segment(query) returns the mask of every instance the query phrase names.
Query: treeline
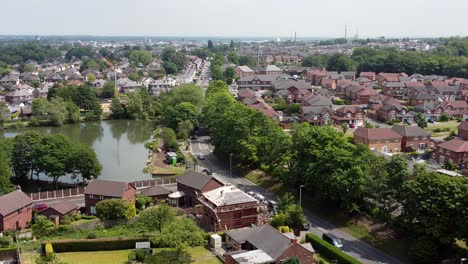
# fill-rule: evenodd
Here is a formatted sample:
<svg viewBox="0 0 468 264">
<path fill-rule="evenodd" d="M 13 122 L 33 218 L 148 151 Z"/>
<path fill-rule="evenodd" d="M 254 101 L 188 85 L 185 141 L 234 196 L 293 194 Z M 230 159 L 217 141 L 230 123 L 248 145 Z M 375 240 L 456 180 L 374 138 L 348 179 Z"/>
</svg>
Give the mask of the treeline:
<svg viewBox="0 0 468 264">
<path fill-rule="evenodd" d="M 95 90 L 90 87 L 86 85 L 74 86 L 62 86 L 58 85 L 50 89 L 48 95 L 48 100 L 52 101 L 59 98 L 66 102 L 69 101 L 73 102 L 80 110 L 80 112 L 83 112 L 85 120 L 100 120 L 102 112 L 101 106 Z M 76 111 L 72 104 L 70 106 L 71 110 Z"/>
<path fill-rule="evenodd" d="M 380 49 L 370 48 L 354 48 L 352 56 L 341 54 L 328 55 L 322 54 L 309 56 L 303 59 L 302 65 L 308 67 L 325 68 L 331 71 L 354 71 L 361 72 L 365 71 L 382 72 L 404 72 L 410 75 L 416 73 L 427 75 L 435 74 L 456 77 L 468 77 L 468 59 L 466 56 L 467 49 L 464 45 L 468 45 L 468 39 L 452 42 L 448 42 L 447 45 L 441 47 L 434 52 L 400 51 L 393 48 Z"/>
<path fill-rule="evenodd" d="M 291 137 L 283 132 L 276 122 L 238 102 L 228 93 L 226 85 L 220 82 L 210 84 L 203 109 L 203 117 L 211 132 L 216 152 L 227 157 L 231 154 L 246 165 L 255 166 L 268 171 L 279 180 L 294 186 L 305 185 L 306 191 L 312 192 L 318 198 L 341 207 L 346 212 L 352 214 L 364 214 L 381 219 L 396 228 L 406 232 L 411 239 L 410 255 L 417 262 L 427 263 L 433 261 L 443 249 L 452 246 L 457 239 L 467 242 L 468 238 L 468 230 L 465 225 L 468 218 L 468 213 L 465 209 L 468 204 L 468 181 L 462 177 L 456 179 L 433 172 L 429 172 L 422 166 L 415 166 L 413 174 L 409 169 L 405 156 L 394 155 L 390 160 L 377 156 L 366 146 L 352 144 L 343 134 L 330 127 L 311 126 L 306 123 L 295 125 Z"/>
<path fill-rule="evenodd" d="M 167 74 L 175 74 L 181 72 L 184 68 L 188 61 L 185 51 L 181 51 L 177 52 L 175 48 L 169 47 L 164 49 L 161 55 L 161 60 L 162 58 L 163 62 L 162 66 Z"/>
<path fill-rule="evenodd" d="M 30 42 L 32 43 L 27 43 L 3 45 L 0 44 L 0 61 L 10 65 L 19 64 L 23 64 L 29 60 L 33 60 L 42 63 L 46 61 L 50 61 L 57 58 L 61 57 L 61 52 L 57 49 L 53 48 L 49 46 L 41 45 Z"/>
<path fill-rule="evenodd" d="M 44 134 L 34 131 L 29 131 L 18 135 L 12 139 L 5 139 L 1 141 L 2 149 L 0 153 L 0 194 L 8 192 L 12 190 L 12 171 L 15 183 L 24 183 L 37 177 L 42 173 L 51 178 L 54 184 L 57 188 L 58 179 L 66 174 L 70 174 L 76 176 L 80 176 L 84 179 L 89 179 L 98 177 L 102 170 L 102 166 L 99 162 L 93 148 L 86 144 L 78 144 L 73 142 L 68 138 L 58 134 L 50 135 Z"/>
</svg>

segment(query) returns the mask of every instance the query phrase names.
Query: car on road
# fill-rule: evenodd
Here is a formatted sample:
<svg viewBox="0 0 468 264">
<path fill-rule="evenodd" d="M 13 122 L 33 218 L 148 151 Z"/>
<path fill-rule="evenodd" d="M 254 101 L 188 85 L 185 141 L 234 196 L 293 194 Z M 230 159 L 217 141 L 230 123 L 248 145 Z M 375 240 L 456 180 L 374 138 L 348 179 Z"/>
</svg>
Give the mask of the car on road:
<svg viewBox="0 0 468 264">
<path fill-rule="evenodd" d="M 41 203 L 43 204 L 38 204 L 34 205 L 33 209 L 37 211 L 41 211 L 47 209 L 49 206 L 47 204 Z"/>
<path fill-rule="evenodd" d="M 200 160 L 205 160 L 205 156 L 202 154 L 197 154 L 197 158 Z"/>
<path fill-rule="evenodd" d="M 277 202 L 273 200 L 269 200 L 268 203 L 268 210 L 274 214 L 277 212 Z"/>
<path fill-rule="evenodd" d="M 322 239 L 327 242 L 335 246 L 336 247 L 341 249 L 343 246 L 342 241 L 340 239 L 333 235 L 329 233 L 325 233 L 322 235 Z"/>
<path fill-rule="evenodd" d="M 255 193 L 253 191 L 250 191 L 246 193 L 253 197 L 255 196 Z"/>
<path fill-rule="evenodd" d="M 304 223 L 302 226 L 302 231 L 308 231 L 310 228 L 310 224 L 308 223 Z"/>
<path fill-rule="evenodd" d="M 205 173 L 208 175 L 212 175 L 212 171 L 210 169 L 206 168 L 201 171 Z"/>
<path fill-rule="evenodd" d="M 255 197 L 258 201 L 263 202 L 265 201 L 265 197 L 262 195 L 258 193 L 255 193 L 254 195 L 254 199 Z"/>
</svg>

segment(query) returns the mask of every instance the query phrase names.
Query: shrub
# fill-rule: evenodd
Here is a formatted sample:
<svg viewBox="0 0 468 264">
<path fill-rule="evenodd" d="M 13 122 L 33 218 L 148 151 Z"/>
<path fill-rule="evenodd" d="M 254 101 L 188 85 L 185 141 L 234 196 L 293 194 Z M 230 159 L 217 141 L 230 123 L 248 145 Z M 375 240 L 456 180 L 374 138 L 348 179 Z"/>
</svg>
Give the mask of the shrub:
<svg viewBox="0 0 468 264">
<path fill-rule="evenodd" d="M 79 218 L 89 220 L 95 219 L 98 217 L 91 215 L 87 216 L 89 215 L 81 215 L 81 217 Z"/>
<path fill-rule="evenodd" d="M 45 253 L 46 255 L 50 255 L 54 254 L 54 252 L 52 244 L 48 243 L 45 246 Z"/>
<path fill-rule="evenodd" d="M 317 236 L 311 233 L 306 233 L 306 241 L 311 243 L 313 248 L 321 255 L 330 260 L 334 260 L 341 264 L 357 264 L 361 262 L 354 258 L 348 255 L 339 249 L 328 243 Z"/>
<path fill-rule="evenodd" d="M 140 210 L 144 209 L 151 204 L 153 198 L 145 196 L 141 194 L 138 194 L 136 198 L 136 205 L 137 209 L 141 209 Z"/>
<path fill-rule="evenodd" d="M 145 260 L 146 254 L 146 250 L 144 249 L 136 249 L 135 252 L 136 260 L 140 262 L 143 262 Z"/>
<path fill-rule="evenodd" d="M 4 236 L 0 237 L 0 248 L 6 248 L 10 246 L 13 242 L 13 240 L 11 236 L 3 235 Z"/>
<path fill-rule="evenodd" d="M 198 246 L 203 246 L 206 242 L 205 237 L 205 233 L 190 219 L 186 217 L 182 217 L 184 218 L 179 218 L 172 222 L 166 227 L 163 228 L 161 234 L 151 240 L 156 247 L 175 247 L 184 244 L 191 247 Z"/>
<path fill-rule="evenodd" d="M 97 237 L 95 233 L 94 232 L 90 232 L 87 236 L 86 238 L 89 239 L 96 239 Z"/>
<path fill-rule="evenodd" d="M 438 257 L 439 249 L 438 245 L 429 237 L 421 237 L 414 240 L 411 244 L 409 248 L 409 255 L 412 260 L 416 263 L 436 263 L 435 259 Z"/>
<path fill-rule="evenodd" d="M 75 240 L 66 240 L 50 242 L 52 244 L 53 248 L 56 253 L 65 252 L 71 252 L 94 251 L 119 250 L 126 249 L 135 249 L 135 242 L 143 242 L 148 241 L 148 238 L 142 237 L 136 238 L 128 238 L 120 239 L 116 238 L 98 239 L 93 239 L 89 240 L 85 239 Z M 45 242 L 42 245 L 42 251 L 45 252 Z"/>
<path fill-rule="evenodd" d="M 440 122 L 444 122 L 449 121 L 450 118 L 449 118 L 448 114 L 444 113 L 442 113 L 439 119 Z"/>
<path fill-rule="evenodd" d="M 128 201 L 121 199 L 108 199 L 98 202 L 96 205 L 97 216 L 102 220 L 111 220 L 130 219 L 136 215 L 136 210 L 134 204 Z"/>
</svg>

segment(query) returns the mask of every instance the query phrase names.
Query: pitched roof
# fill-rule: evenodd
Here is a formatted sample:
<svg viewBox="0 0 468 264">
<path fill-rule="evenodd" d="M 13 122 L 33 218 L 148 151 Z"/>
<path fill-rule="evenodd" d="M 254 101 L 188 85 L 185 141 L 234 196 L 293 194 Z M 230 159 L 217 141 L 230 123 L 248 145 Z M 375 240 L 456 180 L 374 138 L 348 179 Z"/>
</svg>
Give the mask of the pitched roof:
<svg viewBox="0 0 468 264">
<path fill-rule="evenodd" d="M 15 211 L 21 208 L 23 208 L 27 206 L 32 204 L 33 201 L 32 201 L 30 197 L 21 191 L 15 191 L 9 193 L 2 196 L 0 196 L 0 215 L 5 216 L 6 216 Z"/>
<path fill-rule="evenodd" d="M 459 153 L 464 152 L 468 152 L 468 141 L 463 140 L 461 139 L 455 138 L 450 140 L 439 144 L 438 147 L 449 150 L 455 152 Z"/>
<path fill-rule="evenodd" d="M 340 108 L 335 111 L 337 113 L 347 113 L 349 112 L 354 114 L 355 113 L 360 112 L 362 111 L 360 106 L 358 105 L 346 105 Z"/>
<path fill-rule="evenodd" d="M 243 243 L 247 241 L 256 248 L 261 250 L 267 254 L 271 257 L 276 260 L 292 245 L 291 239 L 287 237 L 274 228 L 268 224 L 261 226 L 255 226 L 250 228 L 246 228 L 235 230 L 228 231 L 225 233 L 239 243 Z M 303 248 L 310 250 L 309 246 Z"/>
<path fill-rule="evenodd" d="M 204 193 L 203 196 L 208 200 L 217 206 L 231 205 L 236 204 L 248 203 L 253 202 L 258 202 L 255 198 L 251 196 L 239 189 L 233 186 L 224 186 Z"/>
<path fill-rule="evenodd" d="M 460 130 L 460 129 L 463 130 L 468 130 L 468 121 L 464 121 L 460 123 L 457 128 Z"/>
<path fill-rule="evenodd" d="M 287 89 L 293 87 L 295 87 L 299 89 L 310 89 L 312 88 L 310 84 L 305 82 L 304 80 L 284 79 L 278 79 L 271 82 L 272 89 L 273 88 L 277 90 Z"/>
<path fill-rule="evenodd" d="M 161 186 L 156 185 L 154 186 L 142 189 L 141 192 L 143 195 L 151 197 L 154 196 L 167 195 L 171 193 L 170 191 L 165 188 Z"/>
<path fill-rule="evenodd" d="M 430 133 L 421 128 L 417 126 L 408 126 L 394 125 L 392 128 L 393 130 L 399 134 L 404 137 L 408 137 L 425 136 L 430 136 Z"/>
<path fill-rule="evenodd" d="M 62 202 L 55 203 L 50 205 L 49 208 L 44 209 L 43 211 L 50 209 L 53 209 L 62 215 L 64 215 L 68 213 L 77 209 L 77 205 L 68 201 L 60 201 Z"/>
<path fill-rule="evenodd" d="M 133 184 L 125 182 L 121 182 L 104 180 L 94 180 L 90 182 L 89 182 L 86 188 L 85 193 L 85 194 L 98 195 L 106 196 L 111 197 L 123 197 L 124 193 L 130 186 L 134 188 Z"/>
<path fill-rule="evenodd" d="M 213 180 L 217 181 L 223 185 L 225 185 L 217 179 L 212 176 L 201 173 L 196 172 L 191 170 L 187 170 L 183 175 L 177 178 L 177 182 L 182 184 L 193 188 L 198 190 L 202 190 L 206 185 L 209 181 Z"/>
<path fill-rule="evenodd" d="M 437 97 L 433 95 L 428 93 L 422 92 L 423 93 L 418 93 L 413 96 L 412 99 L 423 100 L 433 100 L 437 99 Z"/>
<path fill-rule="evenodd" d="M 243 65 L 245 66 L 238 66 L 238 70 L 239 69 L 244 72 L 254 72 L 250 67 Z"/>
<path fill-rule="evenodd" d="M 362 138 L 366 138 L 370 140 L 377 139 L 395 138 L 399 138 L 403 137 L 390 128 L 367 128 L 359 127 L 354 133 L 355 138 L 357 136 Z"/>
</svg>

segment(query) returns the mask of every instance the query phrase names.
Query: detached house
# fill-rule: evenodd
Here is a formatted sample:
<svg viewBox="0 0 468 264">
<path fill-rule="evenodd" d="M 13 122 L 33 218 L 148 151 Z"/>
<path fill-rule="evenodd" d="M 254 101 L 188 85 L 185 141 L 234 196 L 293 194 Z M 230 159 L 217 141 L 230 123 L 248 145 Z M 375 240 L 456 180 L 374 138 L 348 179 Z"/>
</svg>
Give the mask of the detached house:
<svg viewBox="0 0 468 264">
<path fill-rule="evenodd" d="M 21 191 L 19 190 L 0 196 L 0 232 L 8 230 L 18 230 L 26 228 L 30 222 L 32 218 L 32 204 L 33 202 L 30 197 Z"/>
<path fill-rule="evenodd" d="M 462 121 L 458 127 L 458 136 L 461 138 L 455 138 L 437 145 L 437 149 L 432 152 L 431 157 L 432 160 L 439 163 L 439 164 L 443 164 L 447 161 L 452 161 L 460 167 L 458 168 L 464 169 L 468 168 L 468 121 Z"/>
<path fill-rule="evenodd" d="M 136 196 L 136 188 L 133 183 L 122 182 L 103 180 L 91 180 L 88 184 L 84 193 L 85 195 L 85 206 L 87 214 L 96 214 L 96 204 L 102 200 L 111 199 L 122 199 L 130 201 L 134 203 Z"/>
<path fill-rule="evenodd" d="M 385 104 L 379 108 L 377 112 L 377 116 L 380 121 L 387 122 L 394 120 L 398 120 L 399 122 L 412 123 L 414 119 L 414 115 L 410 113 L 408 113 L 408 111 L 406 107 L 400 104 Z"/>
<path fill-rule="evenodd" d="M 341 108 L 337 109 L 334 113 L 332 117 L 334 123 L 338 125 L 344 124 L 348 124 L 350 125 L 352 124 L 358 127 L 365 125 L 365 123 L 366 113 L 362 110 L 360 106 L 356 105 L 348 105 Z"/>
<path fill-rule="evenodd" d="M 357 129 L 354 133 L 354 143 L 367 145 L 371 149 L 383 153 L 397 153 L 401 151 L 401 146 L 402 136 L 395 131 L 390 128 L 361 128 L 363 127 Z"/>
</svg>

